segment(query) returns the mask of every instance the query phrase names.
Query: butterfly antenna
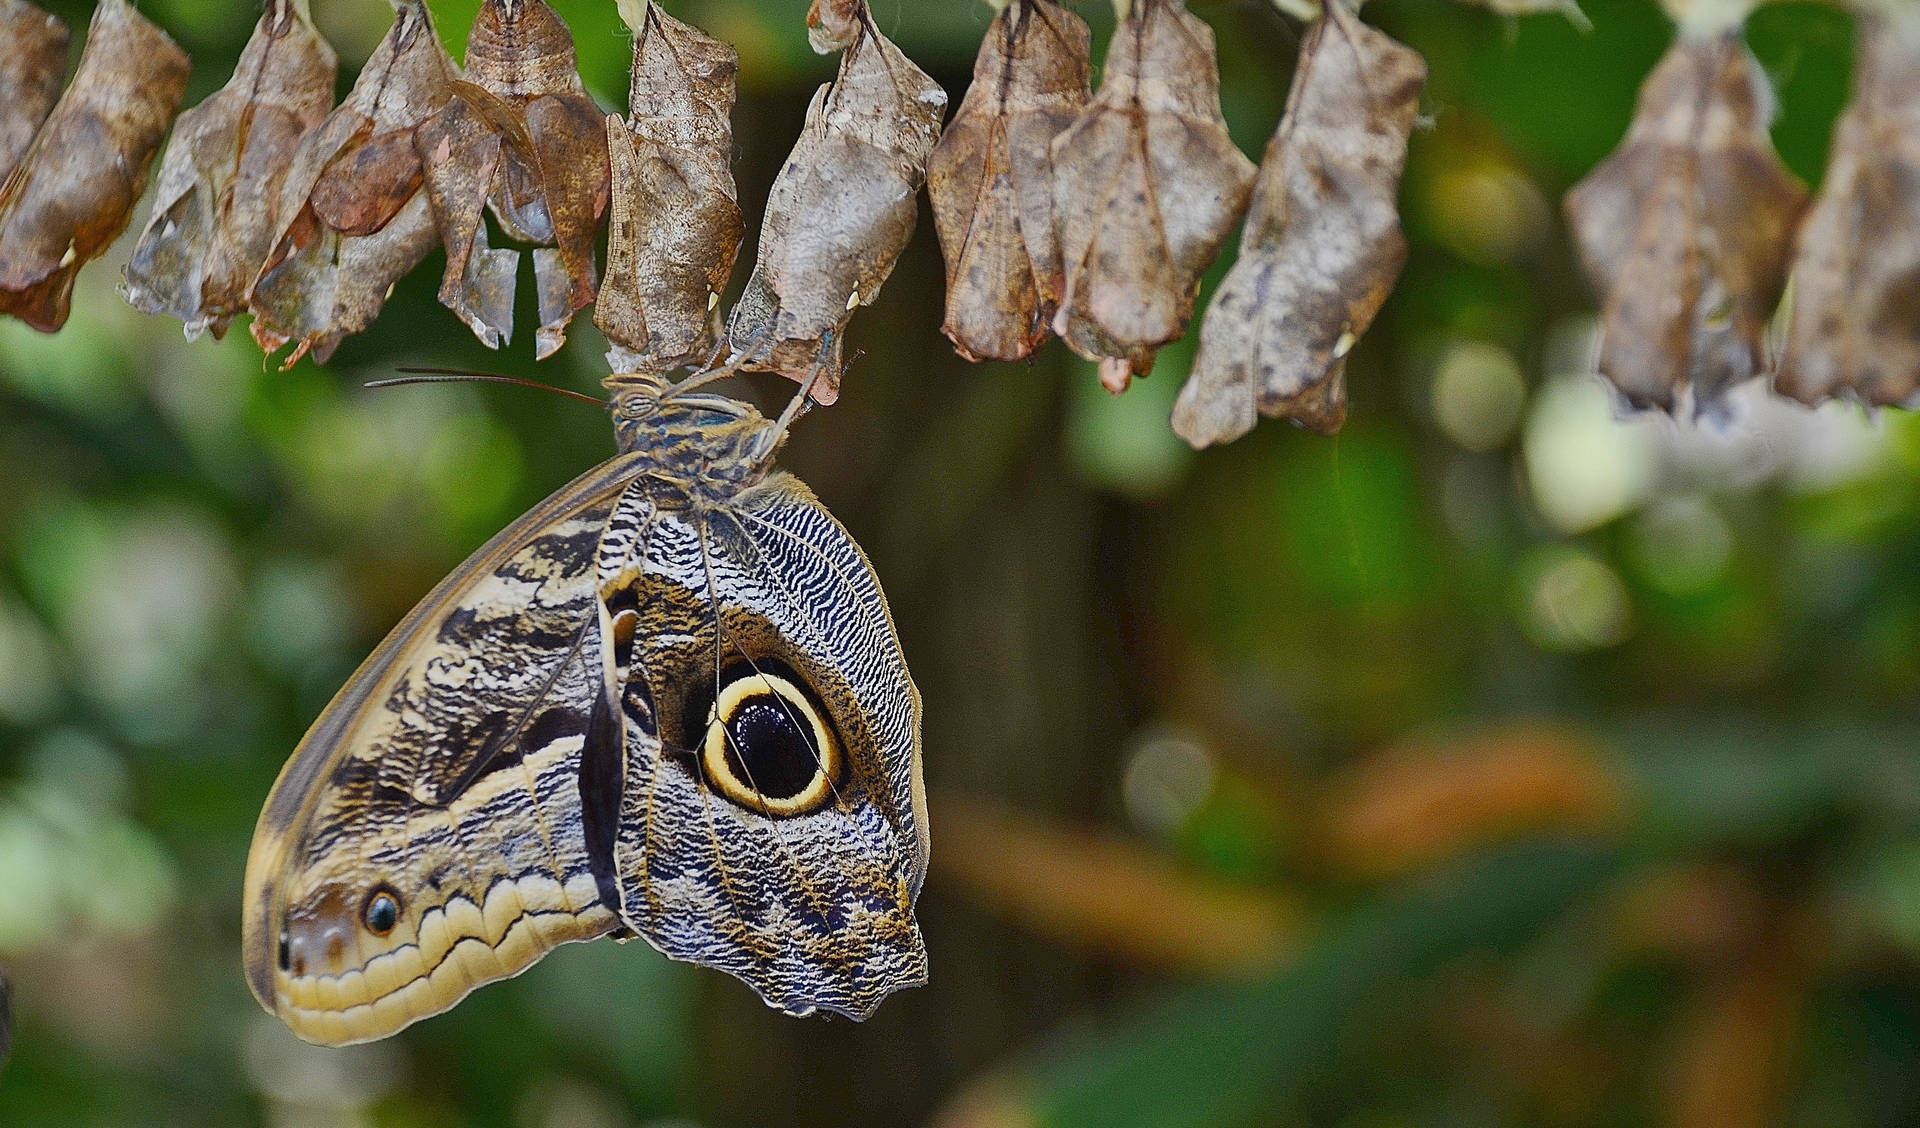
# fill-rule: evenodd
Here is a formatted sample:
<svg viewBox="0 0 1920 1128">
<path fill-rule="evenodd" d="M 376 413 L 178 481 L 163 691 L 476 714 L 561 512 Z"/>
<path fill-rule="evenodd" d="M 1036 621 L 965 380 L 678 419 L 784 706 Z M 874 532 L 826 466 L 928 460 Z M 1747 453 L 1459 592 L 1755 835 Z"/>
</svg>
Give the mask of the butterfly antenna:
<svg viewBox="0 0 1920 1128">
<path fill-rule="evenodd" d="M 531 380 L 501 374 L 449 368 L 403 366 L 395 370 L 407 375 L 365 382 L 363 386 L 367 388 L 383 388 L 421 384 L 476 382 L 514 385 L 540 390 L 573 398 L 605 408 L 605 401 L 579 392 Z"/>
</svg>

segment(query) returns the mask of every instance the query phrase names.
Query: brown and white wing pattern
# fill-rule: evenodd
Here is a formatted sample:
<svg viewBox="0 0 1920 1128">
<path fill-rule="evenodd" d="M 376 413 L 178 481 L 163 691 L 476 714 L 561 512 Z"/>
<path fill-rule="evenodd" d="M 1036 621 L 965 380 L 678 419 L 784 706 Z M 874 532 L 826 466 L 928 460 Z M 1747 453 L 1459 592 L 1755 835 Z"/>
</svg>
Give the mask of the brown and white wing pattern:
<svg viewBox="0 0 1920 1128">
<path fill-rule="evenodd" d="M 594 572 L 602 531 L 622 490 L 644 467 L 630 454 L 610 461 L 559 491 L 492 540 L 421 602 L 363 665 L 316 723 L 279 776 L 258 823 L 247 870 L 243 961 L 255 997 L 308 1041 L 336 1044 L 379 1038 L 451 1006 L 478 985 L 519 974 L 557 944 L 596 937 L 619 927 L 619 917 L 602 902 L 584 838 L 579 771 L 596 701 L 606 695 Z"/>
<path fill-rule="evenodd" d="M 610 871 L 626 925 L 671 957 L 718 968 L 745 981 L 771 1006 L 796 1015 L 828 1010 L 863 1019 L 892 991 L 926 981 L 926 954 L 912 910 L 927 864 L 927 826 L 920 763 L 920 699 L 906 668 L 883 595 L 861 549 L 800 482 L 778 472 L 718 505 L 655 506 L 643 482 L 630 487 L 608 525 L 598 570 L 609 667 L 621 692 L 619 760 L 586 767 L 589 853 L 610 847 Z M 596 742 L 588 756 L 614 751 Z"/>
</svg>

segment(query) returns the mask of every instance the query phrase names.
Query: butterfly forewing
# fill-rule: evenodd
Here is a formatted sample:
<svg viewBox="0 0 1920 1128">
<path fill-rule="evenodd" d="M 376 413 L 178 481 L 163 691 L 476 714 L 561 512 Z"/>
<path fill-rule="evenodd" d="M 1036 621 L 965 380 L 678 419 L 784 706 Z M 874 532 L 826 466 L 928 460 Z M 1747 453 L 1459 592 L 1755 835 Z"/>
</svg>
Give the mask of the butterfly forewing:
<svg viewBox="0 0 1920 1128">
<path fill-rule="evenodd" d="M 578 769 L 605 679 L 594 579 L 596 554 L 607 517 L 641 460 L 623 455 L 565 487 L 482 548 L 420 604 L 355 674 L 286 765 L 261 815 L 248 865 L 244 948 L 248 980 L 256 996 L 307 1040 L 337 1044 L 379 1037 L 451 1006 L 475 986 L 521 972 L 557 944 L 596 937 L 619 925 L 601 898 L 585 845 Z"/>
</svg>

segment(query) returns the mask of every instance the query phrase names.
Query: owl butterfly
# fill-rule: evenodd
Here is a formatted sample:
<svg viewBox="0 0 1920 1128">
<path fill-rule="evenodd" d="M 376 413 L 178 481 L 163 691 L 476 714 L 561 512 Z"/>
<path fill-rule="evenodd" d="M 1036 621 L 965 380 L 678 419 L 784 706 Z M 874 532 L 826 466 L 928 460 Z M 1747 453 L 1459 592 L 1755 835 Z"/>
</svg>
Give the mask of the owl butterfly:
<svg viewBox="0 0 1920 1128">
<path fill-rule="evenodd" d="M 334 1045 L 382 1037 L 452 1006 L 476 986 L 518 974 L 563 942 L 639 936 L 669 956 L 717 968 L 744 980 L 771 1006 L 798 1016 L 822 1009 L 864 1019 L 889 992 L 925 982 L 925 953 L 912 910 L 929 852 L 920 763 L 920 709 L 881 590 L 861 549 L 800 481 L 771 465 L 793 409 L 774 422 L 734 399 L 695 391 L 725 369 L 681 381 L 631 373 L 607 379 L 620 451 L 503 530 L 428 595 L 363 664 L 295 750 L 264 805 L 247 866 L 243 961 L 253 994 L 306 1040 Z"/>
</svg>

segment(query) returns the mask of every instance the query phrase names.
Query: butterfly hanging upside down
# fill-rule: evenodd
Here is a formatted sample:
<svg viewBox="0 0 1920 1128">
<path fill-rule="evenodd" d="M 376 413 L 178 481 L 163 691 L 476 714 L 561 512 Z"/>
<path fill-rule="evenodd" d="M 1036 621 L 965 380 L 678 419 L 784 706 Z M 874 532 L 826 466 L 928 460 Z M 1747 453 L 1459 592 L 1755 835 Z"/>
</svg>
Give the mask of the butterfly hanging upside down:
<svg viewBox="0 0 1920 1128">
<path fill-rule="evenodd" d="M 452 1006 L 476 986 L 520 973 L 562 942 L 638 935 L 669 956 L 719 968 L 747 982 L 771 1006 L 796 1015 L 825 1009 L 864 1019 L 889 992 L 925 982 L 925 952 L 912 910 L 929 854 L 920 761 L 920 708 L 881 591 L 862 551 L 801 482 L 771 465 L 790 415 L 771 422 L 745 403 L 692 390 L 710 378 L 609 377 L 619 454 L 548 498 L 493 539 L 428 595 L 372 654 L 318 719 L 281 773 L 260 817 L 247 869 L 243 959 L 253 994 L 307 1041 L 340 1044 L 379 1038 Z"/>
</svg>

